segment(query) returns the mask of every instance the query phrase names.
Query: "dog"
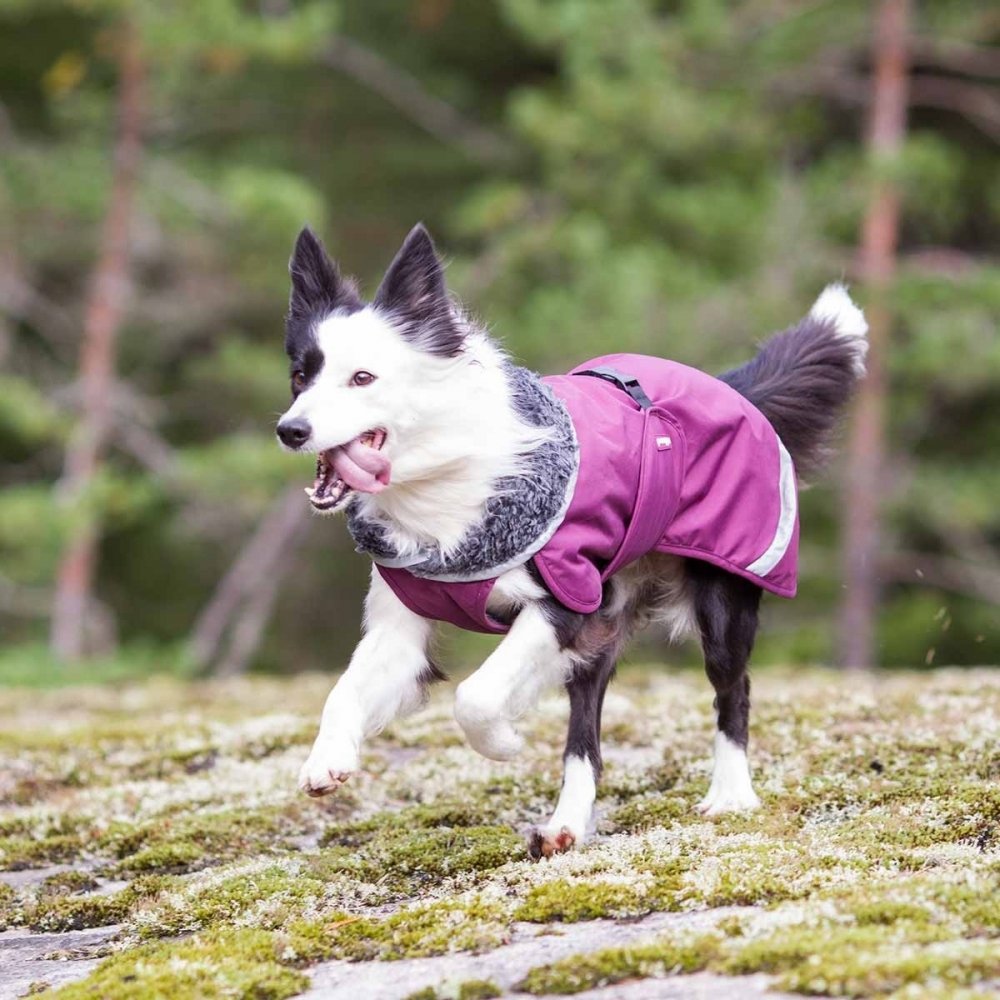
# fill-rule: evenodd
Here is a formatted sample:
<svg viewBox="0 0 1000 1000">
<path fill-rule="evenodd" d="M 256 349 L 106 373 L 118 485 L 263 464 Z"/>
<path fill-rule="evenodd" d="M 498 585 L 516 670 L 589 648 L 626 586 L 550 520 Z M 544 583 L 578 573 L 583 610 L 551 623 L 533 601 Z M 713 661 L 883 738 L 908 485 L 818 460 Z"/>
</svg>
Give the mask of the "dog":
<svg viewBox="0 0 1000 1000">
<path fill-rule="evenodd" d="M 842 284 L 828 285 L 803 321 L 768 340 L 750 362 L 717 378 L 662 359 L 616 354 L 546 380 L 516 365 L 447 292 L 441 261 L 424 226 L 409 233 L 369 304 L 341 272 L 309 228 L 299 234 L 290 263 L 291 289 L 285 344 L 290 361 L 292 402 L 276 427 L 283 448 L 317 455 L 316 482 L 306 490 L 313 509 L 324 515 L 344 510 L 357 546 L 374 560 L 361 641 L 325 704 L 318 735 L 298 781 L 312 797 L 333 792 L 358 769 L 361 743 L 424 702 L 429 684 L 443 676 L 427 654 L 435 619 L 506 636 L 494 652 L 456 691 L 455 716 L 473 748 L 491 759 L 509 760 L 524 744 L 515 724 L 550 686 L 564 685 L 571 705 L 562 788 L 552 817 L 530 830 L 527 849 L 535 859 L 566 851 L 586 840 L 601 770 L 601 706 L 619 655 L 637 628 L 655 619 L 675 638 L 693 631 L 700 639 L 718 714 L 710 788 L 697 807 L 706 816 L 757 808 L 747 755 L 750 696 L 748 668 L 763 590 L 793 596 L 798 533 L 796 482 L 821 468 L 837 420 L 864 370 L 867 325 Z"/>
</svg>

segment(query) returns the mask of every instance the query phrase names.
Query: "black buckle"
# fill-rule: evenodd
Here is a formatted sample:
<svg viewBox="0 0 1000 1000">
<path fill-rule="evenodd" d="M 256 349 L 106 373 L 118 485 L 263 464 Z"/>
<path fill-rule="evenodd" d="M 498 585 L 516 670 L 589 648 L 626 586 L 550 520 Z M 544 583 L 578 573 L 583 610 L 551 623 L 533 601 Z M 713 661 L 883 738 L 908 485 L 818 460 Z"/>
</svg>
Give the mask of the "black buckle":
<svg viewBox="0 0 1000 1000">
<path fill-rule="evenodd" d="M 601 366 L 596 368 L 575 372 L 576 375 L 585 375 L 597 377 L 614 384 L 623 390 L 644 410 L 650 409 L 653 404 L 642 388 L 637 378 L 606 366 Z"/>
</svg>

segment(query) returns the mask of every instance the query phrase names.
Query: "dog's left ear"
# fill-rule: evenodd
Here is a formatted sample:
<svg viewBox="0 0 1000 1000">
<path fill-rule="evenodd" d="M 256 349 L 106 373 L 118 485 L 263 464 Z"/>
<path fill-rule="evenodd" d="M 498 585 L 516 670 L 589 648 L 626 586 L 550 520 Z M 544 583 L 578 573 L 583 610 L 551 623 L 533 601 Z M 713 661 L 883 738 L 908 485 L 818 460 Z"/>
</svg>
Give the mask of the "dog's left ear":
<svg viewBox="0 0 1000 1000">
<path fill-rule="evenodd" d="M 450 357 L 460 353 L 464 342 L 464 332 L 456 321 L 447 293 L 442 266 L 429 233 L 419 222 L 410 232 L 388 269 L 373 300 L 373 305 L 390 316 L 399 327 L 404 337 L 421 350 L 443 357 Z"/>
<path fill-rule="evenodd" d="M 292 316 L 306 316 L 331 313 L 340 308 L 357 309 L 362 306 L 355 287 L 351 280 L 342 277 L 336 265 L 329 257 L 321 241 L 307 225 L 299 233 L 289 264 L 291 287 L 289 311 Z"/>
</svg>

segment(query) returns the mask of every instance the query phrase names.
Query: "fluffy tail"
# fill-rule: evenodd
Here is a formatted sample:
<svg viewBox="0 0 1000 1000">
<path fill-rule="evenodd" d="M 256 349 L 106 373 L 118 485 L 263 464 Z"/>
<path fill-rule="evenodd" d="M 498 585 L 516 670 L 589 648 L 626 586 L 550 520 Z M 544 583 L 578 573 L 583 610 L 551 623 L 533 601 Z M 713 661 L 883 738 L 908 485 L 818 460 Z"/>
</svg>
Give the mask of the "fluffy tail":
<svg viewBox="0 0 1000 1000">
<path fill-rule="evenodd" d="M 856 384 L 864 374 L 868 327 L 862 312 L 853 302 L 843 284 L 831 284 L 824 290 L 806 317 L 796 325 L 765 342 L 756 357 L 741 367 L 719 376 L 763 412 L 792 456 L 798 475 L 806 478 L 820 470 L 828 453 L 829 439 Z"/>
</svg>

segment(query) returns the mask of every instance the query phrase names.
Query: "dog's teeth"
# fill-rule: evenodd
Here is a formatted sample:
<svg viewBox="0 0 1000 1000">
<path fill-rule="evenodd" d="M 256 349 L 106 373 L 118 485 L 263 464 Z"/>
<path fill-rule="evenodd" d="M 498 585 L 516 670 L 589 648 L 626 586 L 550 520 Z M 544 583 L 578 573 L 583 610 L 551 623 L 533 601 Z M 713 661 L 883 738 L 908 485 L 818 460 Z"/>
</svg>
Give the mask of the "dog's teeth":
<svg viewBox="0 0 1000 1000">
<path fill-rule="evenodd" d="M 312 487 L 305 487 L 304 490 L 305 494 L 311 499 L 315 493 L 315 489 Z"/>
</svg>

